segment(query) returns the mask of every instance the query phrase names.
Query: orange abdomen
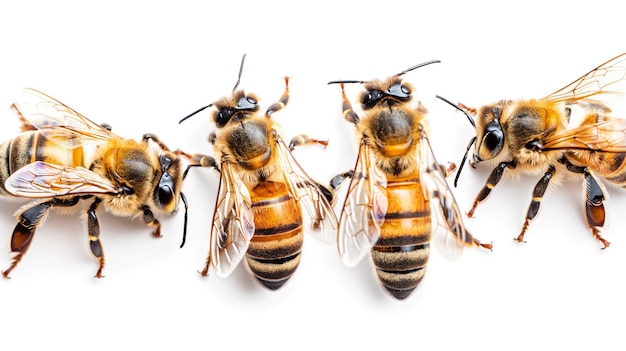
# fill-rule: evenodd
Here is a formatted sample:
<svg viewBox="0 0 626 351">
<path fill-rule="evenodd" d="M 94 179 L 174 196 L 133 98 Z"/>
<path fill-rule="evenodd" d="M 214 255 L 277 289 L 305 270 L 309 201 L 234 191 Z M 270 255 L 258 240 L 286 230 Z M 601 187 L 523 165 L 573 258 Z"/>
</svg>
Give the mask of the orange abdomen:
<svg viewBox="0 0 626 351">
<path fill-rule="evenodd" d="M 44 135 L 38 131 L 28 131 L 20 134 L 12 139 L 0 144 L 0 194 L 8 195 L 4 186 L 5 181 L 17 170 L 35 161 L 42 161 L 54 164 L 68 166 L 84 166 L 84 152 L 81 146 L 72 147 L 71 141 L 67 141 L 67 145 L 60 145 L 61 136 L 56 142 L 49 139 L 55 136 L 52 134 Z"/>
<path fill-rule="evenodd" d="M 250 270 L 261 283 L 270 289 L 274 290 L 280 288 L 291 276 L 295 271 L 300 261 L 303 238 L 301 209 L 299 205 L 289 192 L 286 184 L 267 181 L 256 186 L 251 192 L 252 207 L 254 216 L 255 231 L 247 252 L 247 260 Z"/>
<path fill-rule="evenodd" d="M 381 228 L 381 235 L 371 251 L 372 258 L 379 279 L 383 286 L 396 298 L 403 299 L 409 296 L 423 278 L 428 260 L 430 251 L 431 222 L 429 202 L 425 198 L 419 178 L 416 173 L 413 177 L 401 179 L 389 179 L 387 187 L 388 207 L 384 222 Z"/>
</svg>

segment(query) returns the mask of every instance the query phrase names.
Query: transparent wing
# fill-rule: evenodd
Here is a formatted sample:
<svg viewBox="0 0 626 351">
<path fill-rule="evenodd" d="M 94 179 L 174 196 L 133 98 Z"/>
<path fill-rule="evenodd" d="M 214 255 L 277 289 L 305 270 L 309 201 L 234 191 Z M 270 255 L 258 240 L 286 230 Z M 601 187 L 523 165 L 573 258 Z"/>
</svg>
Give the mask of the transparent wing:
<svg viewBox="0 0 626 351">
<path fill-rule="evenodd" d="M 430 200 L 432 226 L 433 227 L 431 241 L 448 259 L 455 259 L 460 256 L 466 243 L 472 243 L 471 235 L 467 231 L 463 223 L 463 216 L 445 179 L 445 176 L 440 165 L 436 160 L 427 137 L 424 134 L 420 140 L 419 150 L 420 166 L 420 174 L 426 195 Z"/>
<path fill-rule="evenodd" d="M 365 143 L 361 142 L 356 163 L 340 218 L 337 241 L 340 257 L 347 266 L 354 266 L 367 254 L 380 236 L 380 228 L 384 220 L 388 204 L 386 190 L 387 181 L 383 172 L 376 167 L 371 149 Z"/>
<path fill-rule="evenodd" d="M 303 213 L 304 231 L 323 242 L 333 244 L 336 242 L 337 235 L 338 221 L 331 205 L 318 186 L 304 171 L 295 159 L 282 139 L 278 136 L 277 146 L 281 168 L 285 178 L 290 187 L 292 193 L 303 209 L 307 213 Z"/>
<path fill-rule="evenodd" d="M 592 124 L 583 125 L 573 129 L 549 137 L 545 139 L 542 147 L 543 150 L 566 149 L 582 149 L 607 152 L 617 152 L 621 153 L 626 152 L 626 119 L 604 117 L 608 120 Z"/>
<path fill-rule="evenodd" d="M 582 100 L 588 100 L 600 102 L 602 104 L 610 103 L 612 98 L 623 95 L 626 90 L 626 52 L 608 61 L 587 73 L 568 85 L 545 97 L 546 100 L 568 102 Z"/>
<path fill-rule="evenodd" d="M 83 167 L 68 167 L 47 163 L 40 161 L 36 161 L 21 168 L 12 174 L 5 182 L 5 187 L 11 194 L 22 197 L 33 198 L 44 198 L 71 195 L 104 194 L 118 194 L 119 190 L 109 181 L 96 173 L 89 170 Z"/>
<path fill-rule="evenodd" d="M 211 232 L 210 247 L 210 261 L 218 276 L 226 277 L 235 269 L 244 256 L 255 230 L 253 213 L 251 207 L 251 201 L 249 191 L 245 185 L 233 171 L 229 163 L 223 162 L 221 169 L 221 176 Z"/>
<path fill-rule="evenodd" d="M 95 123 L 66 105 L 51 97 L 46 94 L 34 89 L 28 88 L 24 90 L 25 96 L 23 100 L 15 104 L 18 111 L 31 124 L 45 134 L 47 129 L 53 128 L 55 134 L 60 134 L 59 130 L 64 130 L 68 131 L 68 137 L 81 143 L 105 142 L 115 135 L 101 125 Z"/>
</svg>

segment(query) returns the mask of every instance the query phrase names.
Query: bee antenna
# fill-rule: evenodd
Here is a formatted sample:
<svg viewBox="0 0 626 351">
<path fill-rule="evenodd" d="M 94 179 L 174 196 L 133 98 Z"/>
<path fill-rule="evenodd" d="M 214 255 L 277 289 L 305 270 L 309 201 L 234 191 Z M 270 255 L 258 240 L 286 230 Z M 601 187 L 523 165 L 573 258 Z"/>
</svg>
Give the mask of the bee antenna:
<svg viewBox="0 0 626 351">
<path fill-rule="evenodd" d="M 196 114 L 206 109 L 207 108 L 211 107 L 214 104 L 210 104 L 208 105 L 203 107 L 195 111 L 183 118 L 179 121 L 179 124 Z"/>
<path fill-rule="evenodd" d="M 474 128 L 476 127 L 474 119 L 467 111 L 456 104 L 453 103 L 445 98 L 442 97 L 438 95 L 435 97 L 447 103 L 459 111 L 460 111 L 465 114 L 471 124 Z"/>
<path fill-rule="evenodd" d="M 464 165 L 466 162 L 469 151 L 474 143 L 476 139 L 476 136 L 473 136 L 470 140 L 469 144 L 467 145 L 466 150 L 463 157 L 456 175 L 454 181 L 454 187 L 456 188 L 462 170 Z"/>
<path fill-rule="evenodd" d="M 356 83 L 361 84 L 366 83 L 366 81 L 354 80 L 338 80 L 336 81 L 332 81 L 328 82 L 329 85 L 334 84 L 354 84 Z"/>
<path fill-rule="evenodd" d="M 239 85 L 242 74 L 244 63 L 246 56 L 246 54 L 244 54 L 241 61 L 240 68 L 237 81 L 232 91 L 234 92 Z"/>
<path fill-rule="evenodd" d="M 442 62 L 439 60 L 432 60 L 422 63 L 418 64 L 407 69 L 397 74 L 396 75 L 396 76 L 400 76 L 403 75 L 408 72 L 421 67 L 432 64 Z"/>
<path fill-rule="evenodd" d="M 183 202 L 185 210 L 184 218 L 184 222 L 183 239 L 181 244 L 180 247 L 181 248 L 183 247 L 186 241 L 187 230 L 188 218 L 188 204 L 186 198 L 186 197 L 181 191 L 180 196 L 181 194 L 181 199 Z"/>
</svg>

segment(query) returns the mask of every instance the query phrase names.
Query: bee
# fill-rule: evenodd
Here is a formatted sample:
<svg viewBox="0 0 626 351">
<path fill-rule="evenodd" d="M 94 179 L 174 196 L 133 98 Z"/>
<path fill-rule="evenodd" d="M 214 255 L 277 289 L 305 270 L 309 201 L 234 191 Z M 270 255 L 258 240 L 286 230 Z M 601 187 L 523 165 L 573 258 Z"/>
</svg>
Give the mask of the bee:
<svg viewBox="0 0 626 351">
<path fill-rule="evenodd" d="M 154 134 L 145 134 L 141 141 L 125 139 L 114 134 L 108 125 L 98 125 L 66 105 L 43 93 L 33 89 L 25 89 L 27 99 L 22 103 L 12 104 L 22 123 L 22 133 L 0 145 L 0 195 L 11 197 L 26 198 L 33 201 L 20 208 L 16 214 L 18 222 L 11 237 L 10 248 L 13 254 L 11 266 L 1 273 L 6 279 L 22 259 L 32 242 L 34 235 L 52 208 L 68 209 L 84 201 L 89 203 L 86 212 L 87 230 L 90 250 L 99 266 L 95 277 L 101 278 L 105 263 L 97 211 L 101 206 L 114 215 L 133 218 L 142 217 L 145 223 L 153 229 L 153 236 L 160 237 L 161 225 L 155 214 L 175 214 L 180 198 L 186 203 L 181 187 L 183 169 L 178 155 L 170 150 Z"/>
<path fill-rule="evenodd" d="M 214 147 L 215 157 L 197 154 L 188 156 L 192 161 L 188 168 L 197 166 L 212 167 L 220 172 L 219 187 L 210 236 L 210 251 L 202 275 L 207 276 L 211 266 L 220 278 L 228 276 L 245 256 L 248 267 L 256 279 L 269 289 L 275 290 L 283 286 L 295 271 L 301 259 L 304 231 L 325 242 L 333 242 L 337 228 L 337 220 L 330 204 L 332 196 L 328 189 L 311 179 L 292 156 L 291 152 L 296 146 L 306 144 L 326 144 L 326 142 L 305 136 L 294 137 L 288 147 L 278 132 L 278 125 L 270 116 L 285 107 L 289 100 L 288 77 L 285 78 L 285 90 L 279 101 L 268 107 L 264 115 L 259 114 L 258 96 L 238 89 L 245 59 L 245 54 L 241 62 L 239 77 L 231 95 L 223 98 L 187 116 L 182 121 L 207 107 L 213 107 L 212 119 L 218 129 L 208 137 Z"/>
<path fill-rule="evenodd" d="M 487 160 L 496 165 L 485 184 L 476 197 L 467 215 L 472 218 L 478 205 L 487 198 L 506 172 L 519 172 L 543 174 L 533 189 L 532 198 L 520 233 L 514 240 L 522 242 L 531 222 L 538 213 L 543 196 L 552 180 L 583 176 L 586 220 L 592 234 L 605 249 L 611 244 L 599 233 L 605 222 L 605 190 L 602 179 L 621 187 L 626 187 L 626 120 L 612 116 L 609 104 L 613 97 L 623 94 L 626 74 L 626 52 L 602 64 L 566 86 L 543 98 L 524 100 L 503 100 L 477 108 L 471 108 L 460 103 L 456 105 L 442 97 L 438 97 L 465 114 L 475 129 L 475 135 L 471 138 L 455 180 L 455 186 L 469 151 L 474 146 L 473 156 L 469 163 L 472 167 Z"/>
<path fill-rule="evenodd" d="M 434 241 L 448 258 L 457 258 L 465 246 L 479 246 L 491 250 L 491 244 L 481 243 L 472 236 L 463 223 L 461 214 L 451 191 L 445 179 L 445 174 L 452 169 L 437 163 L 428 138 L 426 119 L 427 109 L 419 102 L 414 106 L 411 102 L 414 89 L 412 85 L 402 80 L 401 76 L 414 69 L 440 61 L 430 61 L 409 68 L 384 80 L 362 81 L 341 80 L 328 83 L 341 85 L 343 117 L 349 122 L 354 124 L 360 140 L 356 164 L 353 170 L 339 175 L 331 180 L 331 188 L 336 190 L 344 179 L 351 178 L 339 222 L 337 241 L 340 258 L 348 266 L 354 266 L 369 252 L 382 286 L 396 299 L 406 299 L 423 279 L 430 254 L 430 242 Z M 359 99 L 363 112 L 362 118 L 354 111 L 344 89 L 344 84 L 359 83 L 364 85 L 364 91 L 360 93 Z"/>
</svg>

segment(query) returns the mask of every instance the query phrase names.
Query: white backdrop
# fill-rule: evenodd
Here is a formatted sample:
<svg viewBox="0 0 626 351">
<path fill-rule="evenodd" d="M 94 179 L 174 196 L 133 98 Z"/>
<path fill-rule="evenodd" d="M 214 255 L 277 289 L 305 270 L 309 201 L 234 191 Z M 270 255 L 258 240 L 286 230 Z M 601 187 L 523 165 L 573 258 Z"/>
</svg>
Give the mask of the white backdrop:
<svg viewBox="0 0 626 351">
<path fill-rule="evenodd" d="M 208 251 L 209 231 L 218 178 L 216 171 L 195 169 L 183 186 L 190 202 L 187 246 L 179 250 L 183 220 L 182 213 L 163 221 L 163 238 L 153 239 L 141 220 L 131 221 L 100 213 L 101 236 L 107 260 L 104 280 L 92 278 L 97 266 L 89 254 L 84 224 L 75 216 L 52 215 L 38 232 L 27 255 L 8 280 L 0 280 L 0 349 L 11 350 L 57 347 L 98 350 L 141 348 L 189 350 L 215 348 L 297 349 L 330 346 L 353 350 L 367 347 L 441 349 L 463 348 L 492 350 L 540 348 L 622 349 L 626 291 L 622 273 L 626 263 L 626 241 L 624 237 L 626 194 L 611 188 L 604 235 L 613 245 L 602 251 L 585 226 L 580 183 L 566 184 L 546 194 L 540 215 L 531 225 L 523 245 L 511 240 L 518 235 L 537 177 L 521 177 L 518 182 L 502 182 L 467 225 L 479 239 L 495 244 L 492 253 L 468 249 L 458 261 L 450 262 L 434 250 L 425 280 L 409 299 L 396 302 L 379 287 L 368 259 L 352 269 L 342 266 L 335 249 L 307 236 L 301 265 L 290 281 L 279 291 L 267 291 L 251 279 L 243 264 L 229 279 L 199 277 Z M 170 147 L 210 154 L 207 136 L 212 129 L 207 110 L 179 126 L 178 119 L 232 91 L 242 54 L 248 53 L 241 86 L 260 95 L 263 108 L 278 100 L 283 91 L 283 75 L 291 76 L 291 99 L 286 109 L 273 115 L 283 128 L 285 140 L 302 133 L 330 140 L 328 148 L 303 148 L 294 154 L 314 178 L 324 180 L 353 166 L 357 151 L 352 127 L 342 119 L 339 87 L 325 85 L 329 80 L 383 78 L 421 62 L 438 59 L 443 63 L 422 68 L 404 76 L 417 87 L 416 97 L 428 108 L 432 143 L 438 160 L 459 162 L 472 131 L 464 116 L 433 97 L 437 94 L 474 106 L 504 98 L 540 97 L 548 94 L 625 50 L 623 16 L 610 1 L 548 3 L 530 0 L 519 5 L 484 2 L 438 1 L 388 5 L 378 1 L 320 3 L 276 2 L 178 2 L 174 5 L 112 1 L 103 4 L 63 1 L 54 2 L 24 1 L 0 5 L 0 106 L 4 119 L 0 137 L 5 140 L 16 134 L 19 124 L 9 107 L 25 86 L 42 90 L 97 122 L 108 122 L 120 136 L 139 139 L 144 132 L 157 133 Z M 455 194 L 460 206 L 466 211 L 491 170 L 466 168 Z M 0 205 L 0 239 L 8 244 L 19 203 L 3 201 Z M 11 263 L 8 249 L 0 254 L 0 265 L 4 269 Z M 354 102 L 361 86 L 353 85 L 347 89 Z"/>
</svg>

